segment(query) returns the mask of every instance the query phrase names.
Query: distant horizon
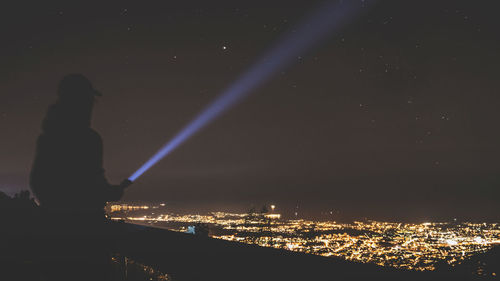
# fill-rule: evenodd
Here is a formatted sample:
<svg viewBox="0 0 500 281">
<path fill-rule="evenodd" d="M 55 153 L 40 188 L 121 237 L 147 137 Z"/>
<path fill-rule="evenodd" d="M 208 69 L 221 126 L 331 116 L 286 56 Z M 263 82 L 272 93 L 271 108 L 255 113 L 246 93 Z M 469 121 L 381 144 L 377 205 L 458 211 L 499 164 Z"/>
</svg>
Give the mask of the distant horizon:
<svg viewBox="0 0 500 281">
<path fill-rule="evenodd" d="M 443 215 L 444 212 L 419 217 L 411 214 L 417 211 L 406 208 L 396 215 L 384 215 L 378 212 L 376 206 L 372 211 L 368 210 L 366 214 L 360 214 L 352 211 L 353 207 L 343 210 L 340 208 L 328 208 L 326 203 L 319 205 L 311 200 L 303 200 L 301 204 L 299 200 L 299 213 L 298 218 L 304 218 L 318 220 L 324 220 L 344 222 L 361 221 L 372 220 L 376 221 L 410 223 L 441 222 L 453 222 L 455 218 L 459 222 L 500 223 L 500 216 L 494 212 L 481 216 L 473 216 L 457 213 L 454 215 L 452 210 L 447 210 L 448 215 Z M 183 214 L 219 212 L 220 211 L 240 213 L 246 213 L 253 207 L 257 212 L 265 205 L 268 207 L 273 204 L 277 206 L 275 212 L 281 214 L 287 218 L 293 218 L 295 213 L 297 204 L 294 202 L 281 202 L 277 200 L 264 200 L 266 199 L 252 201 L 244 200 L 236 200 L 232 202 L 215 202 L 195 200 L 173 200 L 149 199 L 145 198 L 141 199 L 125 199 L 115 202 L 108 202 L 108 204 L 158 204 L 163 203 L 177 212 Z M 30 192 L 31 198 L 37 199 L 30 189 L 9 189 L 0 187 L 0 191 L 11 197 L 20 192 L 25 190 Z"/>
<path fill-rule="evenodd" d="M 340 210 L 330 215 L 326 208 L 322 210 L 303 210 L 296 218 L 294 214 L 295 208 L 289 206 L 285 207 L 275 204 L 276 208 L 274 212 L 281 214 L 283 219 L 303 219 L 323 221 L 351 222 L 358 221 L 375 221 L 401 223 L 411 223 L 420 224 L 428 222 L 437 223 L 459 223 L 463 222 L 482 223 L 500 223 L 500 220 L 496 219 L 467 218 L 456 216 L 445 217 L 411 218 L 406 218 L 394 219 L 372 216 L 349 216 Z M 197 208 L 192 208 L 191 205 L 180 202 L 172 202 L 159 200 L 155 201 L 153 200 L 149 201 L 145 200 L 126 201 L 122 200 L 117 202 L 109 202 L 108 205 L 121 204 L 144 205 L 154 205 L 165 204 L 164 208 L 173 213 L 180 214 L 207 214 L 215 212 L 224 212 L 240 214 L 246 214 L 253 207 L 258 214 L 264 204 L 242 204 L 235 203 L 220 207 L 212 206 L 205 206 Z M 270 213 L 270 205 L 274 203 L 269 203 L 266 206 Z"/>
</svg>

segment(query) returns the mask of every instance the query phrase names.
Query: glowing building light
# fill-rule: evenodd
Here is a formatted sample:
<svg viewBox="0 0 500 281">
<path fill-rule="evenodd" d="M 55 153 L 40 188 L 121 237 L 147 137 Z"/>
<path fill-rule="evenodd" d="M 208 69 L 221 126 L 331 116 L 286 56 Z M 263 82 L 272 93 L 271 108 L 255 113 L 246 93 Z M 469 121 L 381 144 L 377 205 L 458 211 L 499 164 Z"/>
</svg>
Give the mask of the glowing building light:
<svg viewBox="0 0 500 281">
<path fill-rule="evenodd" d="M 271 219 L 280 219 L 281 217 L 281 215 L 279 214 L 266 214 L 265 217 Z"/>
<path fill-rule="evenodd" d="M 330 33 L 337 31 L 354 18 L 354 16 L 360 12 L 365 5 L 365 1 L 328 1 L 328 3 L 320 8 L 309 16 L 303 22 L 290 32 L 286 34 L 260 59 L 223 92 L 176 135 L 162 147 L 146 162 L 135 172 L 129 178 L 130 181 L 134 181 L 145 172 L 163 158 L 197 132 L 238 102 L 248 95 L 252 90 L 261 85 L 270 78 L 275 73 L 297 60 L 297 58 L 320 41 L 326 38 Z"/>
<path fill-rule="evenodd" d="M 454 246 L 458 245 L 458 242 L 454 240 L 450 239 L 449 239 L 445 241 L 447 242 L 446 243 L 450 246 Z"/>
</svg>

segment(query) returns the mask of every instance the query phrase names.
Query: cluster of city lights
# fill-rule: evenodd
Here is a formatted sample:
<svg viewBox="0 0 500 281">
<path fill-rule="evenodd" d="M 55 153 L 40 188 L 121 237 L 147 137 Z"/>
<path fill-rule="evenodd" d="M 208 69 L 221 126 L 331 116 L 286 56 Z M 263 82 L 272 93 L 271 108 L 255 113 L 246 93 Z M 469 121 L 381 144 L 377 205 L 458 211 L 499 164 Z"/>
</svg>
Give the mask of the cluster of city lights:
<svg viewBox="0 0 500 281">
<path fill-rule="evenodd" d="M 438 264 L 444 263 L 454 266 L 476 254 L 485 252 L 496 244 L 500 244 L 500 223 L 424 223 L 418 224 L 369 221 L 364 222 L 340 223 L 333 221 L 316 221 L 300 219 L 291 220 L 281 219 L 280 214 L 274 213 L 274 208 L 268 213 L 239 214 L 235 213 L 215 212 L 203 215 L 197 214 L 180 215 L 171 213 L 161 206 L 135 206 L 139 208 L 122 207 L 118 208 L 110 206 L 108 210 L 115 210 L 109 214 L 112 219 L 154 226 L 182 232 L 186 232 L 189 226 L 202 223 L 208 225 L 210 229 L 222 229 L 224 234 L 213 234 L 214 238 L 308 253 L 325 256 L 334 256 L 354 261 L 415 270 L 434 270 Z"/>
</svg>

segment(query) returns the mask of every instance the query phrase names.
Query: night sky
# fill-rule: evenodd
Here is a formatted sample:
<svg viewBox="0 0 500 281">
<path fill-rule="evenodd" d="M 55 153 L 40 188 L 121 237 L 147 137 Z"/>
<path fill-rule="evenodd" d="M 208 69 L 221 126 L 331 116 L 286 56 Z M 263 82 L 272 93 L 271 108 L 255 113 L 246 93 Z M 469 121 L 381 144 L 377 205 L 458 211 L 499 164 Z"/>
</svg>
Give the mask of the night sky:
<svg viewBox="0 0 500 281">
<path fill-rule="evenodd" d="M 126 192 L 125 200 L 163 201 L 188 211 L 213 210 L 246 211 L 252 206 L 274 203 L 281 213 L 292 213 L 298 204 L 300 216 L 324 217 L 332 211 L 332 219 L 363 218 L 418 221 L 450 219 L 500 220 L 500 69 L 500 21 L 493 1 L 415 1 L 379 0 L 356 17 L 352 23 L 308 53 L 298 57 L 291 67 L 277 74 L 250 96 L 185 143 L 135 182 Z M 145 1 L 102 3 L 81 2 L 52 4 L 42 1 L 6 5 L 1 10 L 0 25 L 0 190 L 9 193 L 28 188 L 28 176 L 41 123 L 48 106 L 55 100 L 57 84 L 65 73 L 85 74 L 103 94 L 94 108 L 93 126 L 104 138 L 104 160 L 108 180 L 117 183 L 127 177 L 265 52 L 282 33 L 289 30 L 322 1 Z"/>
</svg>

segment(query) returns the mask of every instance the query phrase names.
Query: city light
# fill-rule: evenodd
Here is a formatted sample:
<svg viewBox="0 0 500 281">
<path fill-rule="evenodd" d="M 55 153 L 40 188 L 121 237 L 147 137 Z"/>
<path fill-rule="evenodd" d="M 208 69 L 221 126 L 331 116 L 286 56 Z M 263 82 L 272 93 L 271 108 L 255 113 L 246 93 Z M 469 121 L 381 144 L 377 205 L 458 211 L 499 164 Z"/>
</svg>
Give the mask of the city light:
<svg viewBox="0 0 500 281">
<path fill-rule="evenodd" d="M 454 266 L 477 254 L 486 252 L 494 246 L 500 244 L 500 223 L 474 223 L 470 222 L 460 223 L 428 222 L 419 224 L 370 221 L 347 223 L 340 223 L 333 221 L 317 221 L 298 219 L 289 220 L 281 218 L 281 214 L 271 213 L 249 214 L 218 212 L 206 214 L 178 214 L 170 213 L 166 209 L 158 210 L 159 206 L 150 206 L 146 210 L 143 205 L 136 205 L 142 208 L 133 208 L 127 207 L 109 214 L 113 220 L 124 220 L 129 222 L 183 232 L 190 232 L 189 225 L 204 224 L 214 231 L 211 236 L 215 238 L 318 255 L 340 257 L 348 260 L 420 271 L 435 270 L 437 264 L 444 263 Z M 110 205 L 108 210 L 119 210 Z M 152 209 L 156 209 L 153 215 Z"/>
</svg>

